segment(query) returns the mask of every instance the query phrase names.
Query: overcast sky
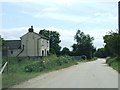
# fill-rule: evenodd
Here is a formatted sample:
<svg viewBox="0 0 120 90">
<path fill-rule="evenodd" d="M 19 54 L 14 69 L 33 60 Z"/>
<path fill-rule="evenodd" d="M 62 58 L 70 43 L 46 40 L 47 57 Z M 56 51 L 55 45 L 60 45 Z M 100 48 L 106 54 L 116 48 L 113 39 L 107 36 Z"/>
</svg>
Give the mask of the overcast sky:
<svg viewBox="0 0 120 90">
<path fill-rule="evenodd" d="M 60 33 L 60 39 L 62 40 L 60 44 L 62 47 L 66 47 L 70 48 L 73 43 L 75 43 L 74 38 L 74 36 L 78 29 L 82 30 L 85 34 L 89 34 L 95 39 L 93 43 L 96 48 L 100 48 L 104 45 L 103 41 L 103 37 L 107 32 L 112 30 L 114 31 L 119 27 L 117 26 L 118 20 L 118 14 L 117 9 L 118 11 L 118 5 L 117 0 L 97 0 L 70 0 L 21 0 L 21 3 L 17 0 L 11 0 L 11 3 L 6 0 L 0 2 L 0 19 L 2 19 L 0 23 L 1 27 L 1 31 L 0 33 L 4 39 L 15 40 L 20 39 L 21 36 L 28 32 L 28 29 L 32 24 L 35 32 L 39 32 L 42 29 L 46 29 L 56 31 Z"/>
</svg>

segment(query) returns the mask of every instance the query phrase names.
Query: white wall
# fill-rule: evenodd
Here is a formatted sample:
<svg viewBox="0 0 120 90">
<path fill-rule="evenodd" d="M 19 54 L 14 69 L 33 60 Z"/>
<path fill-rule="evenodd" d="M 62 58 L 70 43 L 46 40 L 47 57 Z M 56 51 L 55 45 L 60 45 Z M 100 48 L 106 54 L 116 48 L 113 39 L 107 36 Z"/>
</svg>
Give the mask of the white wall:
<svg viewBox="0 0 120 90">
<path fill-rule="evenodd" d="M 21 37 L 21 45 L 24 45 L 24 51 L 18 56 L 42 56 L 42 49 L 44 52 L 44 56 L 47 56 L 47 50 L 49 53 L 49 40 L 44 39 L 40 37 L 41 36 L 34 34 L 36 33 L 30 32 Z"/>
<path fill-rule="evenodd" d="M 41 39 L 41 54 L 43 57 L 44 56 L 47 56 L 47 52 L 49 52 L 49 40 L 43 39 Z M 45 55 L 42 55 L 43 54 L 43 53 L 42 52 L 44 52 L 44 54 Z"/>
</svg>

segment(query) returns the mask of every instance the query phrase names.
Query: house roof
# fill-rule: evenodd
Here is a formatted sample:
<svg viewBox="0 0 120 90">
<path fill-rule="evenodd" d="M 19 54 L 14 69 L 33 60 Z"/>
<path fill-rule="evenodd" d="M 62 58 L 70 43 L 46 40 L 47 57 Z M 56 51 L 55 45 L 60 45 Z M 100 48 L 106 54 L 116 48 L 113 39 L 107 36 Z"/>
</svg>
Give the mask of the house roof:
<svg viewBox="0 0 120 90">
<path fill-rule="evenodd" d="M 32 27 L 28 29 L 28 33 L 27 33 L 20 37 L 20 38 L 24 36 L 29 33 L 33 33 L 38 36 L 47 40 L 48 40 L 50 39 L 40 34 L 34 32 L 33 26 L 30 26 Z"/>
<path fill-rule="evenodd" d="M 40 34 L 33 32 L 35 34 L 41 37 L 42 38 L 49 40 L 50 39 Z"/>
<path fill-rule="evenodd" d="M 24 36 L 29 33 L 33 33 L 38 36 L 47 40 L 48 40 L 50 39 L 42 35 L 35 32 L 29 32 L 27 33 L 20 37 L 20 38 Z"/>
<path fill-rule="evenodd" d="M 5 40 L 4 43 L 5 46 L 9 47 L 9 49 L 20 49 L 21 47 L 21 40 Z"/>
</svg>

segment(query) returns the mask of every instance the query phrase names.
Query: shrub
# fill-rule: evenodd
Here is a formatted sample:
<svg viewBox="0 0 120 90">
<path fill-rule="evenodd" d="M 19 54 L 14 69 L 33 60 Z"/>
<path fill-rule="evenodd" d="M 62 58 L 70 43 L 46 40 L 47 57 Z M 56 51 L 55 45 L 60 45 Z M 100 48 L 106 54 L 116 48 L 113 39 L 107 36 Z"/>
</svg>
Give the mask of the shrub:
<svg viewBox="0 0 120 90">
<path fill-rule="evenodd" d="M 63 56 L 57 57 L 53 55 L 51 59 L 51 57 L 47 58 L 49 57 L 45 57 L 42 61 L 34 63 L 34 64 L 27 65 L 24 69 L 25 69 L 25 72 L 40 72 L 44 70 L 44 69 L 48 70 L 46 69 L 52 69 L 57 66 L 62 66 L 60 65 L 66 64 L 70 62 L 71 58 L 66 57 L 68 56 Z"/>
<path fill-rule="evenodd" d="M 45 66 L 43 61 L 42 61 L 29 65 L 26 66 L 25 69 L 26 72 L 40 72 L 45 69 Z"/>
<path fill-rule="evenodd" d="M 112 58 L 108 58 L 106 61 L 106 63 L 114 69 L 120 71 L 120 66 L 119 68 L 120 64 L 120 57 L 116 57 Z"/>
</svg>

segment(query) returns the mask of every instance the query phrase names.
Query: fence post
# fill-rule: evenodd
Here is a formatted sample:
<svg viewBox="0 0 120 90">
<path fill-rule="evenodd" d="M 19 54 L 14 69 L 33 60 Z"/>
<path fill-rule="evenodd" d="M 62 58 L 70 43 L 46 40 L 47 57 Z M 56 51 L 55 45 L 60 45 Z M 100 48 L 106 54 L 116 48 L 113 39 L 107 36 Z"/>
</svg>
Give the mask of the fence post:
<svg viewBox="0 0 120 90">
<path fill-rule="evenodd" d="M 0 71 L 0 73 L 1 75 L 7 65 L 9 63 L 7 62 L 6 62 Z"/>
</svg>

